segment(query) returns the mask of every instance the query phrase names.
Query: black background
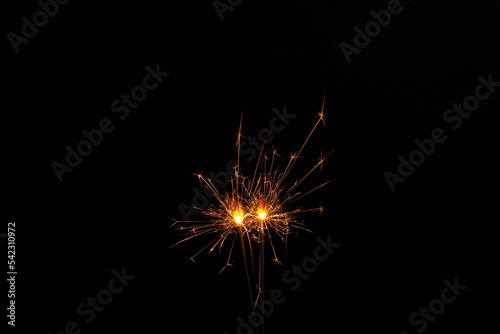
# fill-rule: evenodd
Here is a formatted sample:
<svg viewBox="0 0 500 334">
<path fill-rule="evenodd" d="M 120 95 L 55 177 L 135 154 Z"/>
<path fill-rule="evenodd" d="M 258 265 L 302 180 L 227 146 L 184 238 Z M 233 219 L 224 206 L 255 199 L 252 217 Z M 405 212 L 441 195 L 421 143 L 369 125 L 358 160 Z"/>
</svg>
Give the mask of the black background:
<svg viewBox="0 0 500 334">
<path fill-rule="evenodd" d="M 317 246 L 316 237 L 329 235 L 342 246 L 293 293 L 279 279 L 285 269 L 269 265 L 267 288 L 287 290 L 287 299 L 266 322 L 266 333 L 303 332 L 359 333 L 368 332 L 398 333 L 409 328 L 408 316 L 440 295 L 444 280 L 456 278 L 469 288 L 428 327 L 426 333 L 482 332 L 497 314 L 488 303 L 494 301 L 493 250 L 495 239 L 490 229 L 498 223 L 498 170 L 496 141 L 498 90 L 454 132 L 442 120 L 443 112 L 474 92 L 479 74 L 500 81 L 498 3 L 493 1 L 403 1 L 404 10 L 348 64 L 338 46 L 341 41 L 353 44 L 354 28 L 371 21 L 370 10 L 385 9 L 388 1 L 244 1 L 220 21 L 211 1 L 106 3 L 71 1 L 16 54 L 4 37 L 2 132 L 3 224 L 15 220 L 17 229 L 17 330 L 58 333 L 73 319 L 84 333 L 157 332 L 188 333 L 236 333 L 236 317 L 249 314 L 248 295 L 242 262 L 236 255 L 235 266 L 216 276 L 226 259 L 228 248 L 220 255 L 202 253 L 194 264 L 186 259 L 209 241 L 200 239 L 170 249 L 182 236 L 170 227 L 174 218 L 181 219 L 178 204 L 192 202 L 192 188 L 199 185 L 192 173 L 221 170 L 235 155 L 235 135 L 243 111 L 243 134 L 256 135 L 273 118 L 273 107 L 298 115 L 273 141 L 284 154 L 297 149 L 312 127 L 326 91 L 327 128 L 321 127 L 308 145 L 294 177 L 298 177 L 323 152 L 334 149 L 321 174 L 315 174 L 312 185 L 335 177 L 335 181 L 303 202 L 307 205 L 325 204 L 326 212 L 302 217 L 313 233 L 291 235 L 286 263 L 299 264 Z M 396 171 L 400 154 L 406 157 L 415 148 L 414 139 L 428 138 L 435 127 L 444 127 L 449 138 L 392 194 L 383 176 L 385 170 Z M 83 138 L 81 130 L 95 128 L 105 116 L 112 119 L 117 128 L 60 183 L 52 169 L 52 161 L 64 162 L 66 144 L 74 147 Z M 142 82 L 146 66 L 158 65 L 171 75 L 121 122 L 110 109 L 111 102 Z M 77 305 L 107 286 L 113 269 L 123 268 L 136 279 L 87 325 L 75 312 Z M 40 7 L 33 1 L 16 4 L 4 9 L 5 32 L 20 33 L 23 15 L 30 18 Z"/>
</svg>

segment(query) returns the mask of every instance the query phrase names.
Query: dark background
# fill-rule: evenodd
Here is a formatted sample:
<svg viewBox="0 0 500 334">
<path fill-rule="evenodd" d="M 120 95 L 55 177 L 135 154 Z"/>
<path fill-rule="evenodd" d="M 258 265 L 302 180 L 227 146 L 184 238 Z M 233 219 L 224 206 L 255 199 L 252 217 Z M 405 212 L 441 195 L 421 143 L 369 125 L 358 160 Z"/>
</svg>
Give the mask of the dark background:
<svg viewBox="0 0 500 334">
<path fill-rule="evenodd" d="M 479 74 L 500 81 L 498 3 L 493 1 L 403 1 L 404 10 L 358 55 L 348 65 L 338 45 L 342 41 L 353 44 L 354 26 L 363 27 L 371 18 L 369 12 L 386 8 L 387 1 L 244 1 L 220 21 L 210 1 L 138 2 L 109 4 L 75 1 L 61 7 L 59 12 L 17 55 L 4 37 L 2 137 L 3 224 L 15 220 L 17 229 L 17 330 L 59 333 L 71 319 L 80 324 L 82 333 L 160 332 L 183 333 L 236 333 L 236 317 L 249 314 L 248 295 L 242 263 L 236 251 L 235 266 L 216 276 L 226 259 L 228 248 L 221 255 L 201 253 L 196 264 L 185 259 L 210 241 L 202 238 L 170 249 L 182 236 L 168 226 L 181 217 L 178 204 L 192 202 L 192 188 L 199 184 L 192 173 L 221 170 L 235 155 L 235 136 L 243 110 L 243 134 L 255 135 L 270 122 L 273 107 L 299 115 L 273 140 L 283 154 L 298 148 L 314 123 L 326 89 L 327 128 L 321 127 L 303 153 L 303 166 L 314 163 L 320 152 L 335 149 L 320 174 L 315 174 L 310 186 L 335 177 L 335 182 L 303 201 L 305 205 L 325 204 L 326 212 L 302 217 L 313 233 L 291 235 L 286 263 L 298 264 L 313 252 L 317 237 L 330 235 L 342 247 L 293 293 L 279 279 L 285 269 L 269 265 L 266 288 L 287 290 L 287 299 L 266 322 L 266 333 L 306 332 L 355 333 L 373 332 L 396 333 L 409 328 L 408 316 L 440 295 L 444 279 L 457 280 L 469 288 L 428 327 L 426 333 L 483 332 L 495 318 L 493 262 L 494 234 L 489 230 L 498 224 L 498 171 L 496 138 L 499 92 L 494 93 L 456 132 L 442 121 L 443 112 L 474 92 Z M 435 127 L 445 128 L 449 138 L 392 194 L 382 173 L 397 170 L 397 157 L 415 150 L 414 140 L 427 138 Z M 51 165 L 54 160 L 64 162 L 66 144 L 74 147 L 83 138 L 81 130 L 95 128 L 104 116 L 112 119 L 117 128 L 59 184 Z M 171 75 L 122 122 L 110 110 L 111 102 L 142 82 L 146 67 L 158 64 Z M 88 325 L 75 312 L 77 305 L 107 286 L 113 270 L 123 268 L 136 278 Z M 11 31 L 20 34 L 22 16 L 31 17 L 39 8 L 35 1 L 5 2 L 4 35 Z M 301 166 L 292 177 L 302 176 Z"/>
</svg>

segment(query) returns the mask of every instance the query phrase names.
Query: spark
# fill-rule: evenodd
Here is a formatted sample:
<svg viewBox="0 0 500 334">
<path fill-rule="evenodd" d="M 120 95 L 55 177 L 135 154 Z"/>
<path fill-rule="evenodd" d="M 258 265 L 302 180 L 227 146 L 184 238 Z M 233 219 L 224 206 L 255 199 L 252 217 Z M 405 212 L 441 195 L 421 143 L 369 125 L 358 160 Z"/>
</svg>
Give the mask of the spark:
<svg viewBox="0 0 500 334">
<path fill-rule="evenodd" d="M 297 191 L 303 183 L 316 169 L 321 170 L 326 160 L 333 151 L 325 155 L 321 153 L 319 159 L 302 177 L 298 178 L 290 185 L 289 179 L 292 169 L 301 156 L 302 151 L 321 122 L 326 126 L 324 110 L 325 100 L 324 97 L 321 111 L 317 113 L 317 120 L 299 150 L 291 153 L 282 172 L 281 167 L 283 158 L 274 147 L 268 153 L 264 153 L 265 142 L 258 156 L 252 178 L 240 173 L 240 150 L 242 134 L 241 128 L 243 117 L 241 117 L 236 141 L 238 156 L 237 164 L 234 168 L 234 173 L 225 192 L 221 192 L 214 182 L 200 173 L 195 174 L 203 188 L 207 188 L 214 197 L 215 201 L 204 208 L 195 207 L 206 220 L 194 221 L 175 221 L 174 225 L 178 225 L 180 230 L 187 231 L 186 237 L 176 243 L 171 247 L 196 237 L 207 235 L 215 235 L 214 239 L 190 258 L 192 260 L 208 247 L 209 253 L 218 247 L 220 253 L 224 245 L 228 242 L 230 249 L 226 264 L 219 273 L 232 264 L 233 249 L 237 238 L 240 242 L 253 311 L 259 299 L 263 302 L 264 280 L 264 257 L 265 243 L 269 244 L 273 262 L 281 264 L 276 251 L 274 240 L 279 239 L 285 243 L 285 254 L 289 234 L 295 229 L 310 231 L 305 224 L 297 218 L 303 213 L 324 212 L 324 205 L 309 209 L 296 206 L 296 201 L 323 187 L 334 180 L 330 180 L 308 191 Z M 255 270 L 254 252 L 255 244 L 259 245 L 258 271 Z M 258 291 L 256 299 L 253 299 L 251 273 Z M 190 224 L 184 227 L 178 223 Z M 251 271 L 248 264 L 252 264 Z"/>
</svg>

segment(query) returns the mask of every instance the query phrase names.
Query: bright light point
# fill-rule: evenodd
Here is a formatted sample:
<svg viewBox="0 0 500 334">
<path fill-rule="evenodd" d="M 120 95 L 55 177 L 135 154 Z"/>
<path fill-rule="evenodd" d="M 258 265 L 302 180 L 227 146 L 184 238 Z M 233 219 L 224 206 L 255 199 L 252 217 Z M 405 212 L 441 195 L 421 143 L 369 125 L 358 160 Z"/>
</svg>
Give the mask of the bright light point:
<svg viewBox="0 0 500 334">
<path fill-rule="evenodd" d="M 266 218 L 267 217 L 267 213 L 265 209 L 266 208 L 259 208 L 257 213 L 258 213 L 259 218 L 262 220 Z"/>
<path fill-rule="evenodd" d="M 244 218 L 244 216 L 242 212 L 240 211 L 236 211 L 233 213 L 233 217 L 236 223 L 238 224 L 242 224 L 242 222 Z"/>
</svg>

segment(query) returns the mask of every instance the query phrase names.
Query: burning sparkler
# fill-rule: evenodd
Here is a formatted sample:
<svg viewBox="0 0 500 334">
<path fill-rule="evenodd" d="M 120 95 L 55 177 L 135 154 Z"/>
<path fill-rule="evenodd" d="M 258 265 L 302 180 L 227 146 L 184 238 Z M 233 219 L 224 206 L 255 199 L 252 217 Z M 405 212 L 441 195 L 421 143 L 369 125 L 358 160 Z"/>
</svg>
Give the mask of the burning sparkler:
<svg viewBox="0 0 500 334">
<path fill-rule="evenodd" d="M 264 243 L 268 243 L 272 251 L 272 260 L 280 265 L 273 240 L 278 238 L 284 241 L 286 250 L 288 235 L 292 229 L 310 230 L 296 218 L 302 213 L 324 211 L 322 206 L 310 209 L 304 209 L 294 206 L 297 201 L 334 180 L 321 184 L 315 188 L 304 193 L 297 191 L 302 182 L 316 170 L 321 168 L 323 164 L 330 154 L 321 157 L 305 175 L 288 187 L 287 182 L 290 173 L 295 163 L 300 156 L 305 146 L 321 122 L 325 124 L 324 97 L 322 108 L 318 115 L 318 119 L 301 147 L 296 153 L 291 155 L 284 170 L 280 171 L 280 157 L 275 149 L 265 155 L 263 144 L 252 177 L 240 174 L 240 163 L 241 119 L 237 138 L 238 160 L 234 175 L 230 181 L 230 189 L 224 192 L 220 192 L 212 180 L 200 174 L 196 174 L 202 186 L 207 188 L 217 201 L 204 209 L 195 207 L 206 220 L 194 221 L 174 221 L 180 230 L 188 230 L 187 236 L 172 246 L 202 235 L 215 235 L 214 239 L 190 258 L 192 260 L 208 247 L 209 253 L 218 247 L 221 253 L 224 244 L 231 243 L 228 259 L 226 264 L 219 273 L 231 264 L 231 259 L 236 238 L 240 241 L 253 310 L 257 304 L 260 298 L 263 302 L 264 268 Z M 251 258 L 254 279 L 256 283 L 258 294 L 254 301 L 248 263 Z M 259 244 L 258 279 L 255 279 L 254 258 L 254 244 Z M 181 223 L 195 223 L 195 225 L 179 226 Z M 249 249 L 250 256 L 246 256 Z"/>
</svg>

